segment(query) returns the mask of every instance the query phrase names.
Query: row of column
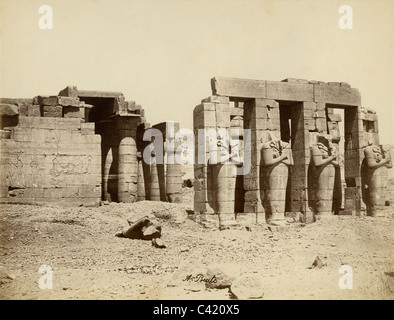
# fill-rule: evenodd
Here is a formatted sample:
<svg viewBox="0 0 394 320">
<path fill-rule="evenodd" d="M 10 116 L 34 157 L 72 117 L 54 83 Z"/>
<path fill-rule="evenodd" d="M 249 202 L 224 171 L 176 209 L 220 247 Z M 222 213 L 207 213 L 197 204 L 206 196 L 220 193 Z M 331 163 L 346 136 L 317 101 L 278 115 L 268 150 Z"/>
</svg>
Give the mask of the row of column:
<svg viewBox="0 0 394 320">
<path fill-rule="evenodd" d="M 110 121 L 105 121 L 100 123 L 99 130 L 102 137 L 102 199 L 111 202 L 132 202 L 144 200 L 177 202 L 181 202 L 182 180 L 182 168 L 180 164 L 157 164 L 154 160 L 152 164 L 146 164 L 142 156 L 142 150 L 148 143 L 141 143 L 140 148 L 137 148 L 137 129 L 140 122 L 138 117 L 118 117 Z M 154 151 L 152 155 L 154 159 Z"/>
</svg>

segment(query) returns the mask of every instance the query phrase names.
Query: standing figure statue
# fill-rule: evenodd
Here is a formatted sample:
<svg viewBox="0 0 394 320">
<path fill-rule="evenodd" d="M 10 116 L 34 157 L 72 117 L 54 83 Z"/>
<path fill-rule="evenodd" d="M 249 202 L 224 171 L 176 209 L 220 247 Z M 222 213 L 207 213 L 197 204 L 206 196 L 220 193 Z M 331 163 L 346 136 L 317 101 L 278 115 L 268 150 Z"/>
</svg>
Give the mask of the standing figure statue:
<svg viewBox="0 0 394 320">
<path fill-rule="evenodd" d="M 339 165 L 338 161 L 337 148 L 333 147 L 331 141 L 330 136 L 318 135 L 317 140 L 318 140 L 317 145 L 311 146 L 311 169 L 310 173 L 312 174 L 312 188 L 314 193 L 315 207 L 315 213 L 320 216 L 333 215 L 333 199 L 334 191 L 335 171 L 335 167 Z"/>
<path fill-rule="evenodd" d="M 261 153 L 261 161 L 260 188 L 262 203 L 266 212 L 266 220 L 273 224 L 281 224 L 285 222 L 285 214 L 286 194 L 289 171 L 289 166 L 293 165 L 292 150 L 291 152 L 290 144 L 275 138 L 272 133 L 268 133 L 267 141 L 263 143 Z"/>
<path fill-rule="evenodd" d="M 384 209 L 387 184 L 388 184 L 388 175 L 387 170 L 392 167 L 392 163 L 390 154 L 390 150 L 388 147 L 373 145 L 372 140 L 369 138 L 368 145 L 364 151 L 365 158 L 364 163 L 364 167 L 366 187 L 366 198 L 365 200 L 367 208 L 367 215 L 372 216 L 376 216 L 384 213 L 383 209 Z"/>
<path fill-rule="evenodd" d="M 229 137 L 227 130 L 222 129 L 217 131 L 217 135 L 213 141 L 217 143 L 209 152 L 213 151 L 216 156 L 210 158 L 208 163 L 209 165 L 208 172 L 212 194 L 208 194 L 208 197 L 213 203 L 215 213 L 219 215 L 219 228 L 224 228 L 227 224 L 229 225 L 235 222 L 235 208 L 234 210 L 235 199 L 236 165 L 232 162 L 231 155 L 231 151 Z"/>
</svg>

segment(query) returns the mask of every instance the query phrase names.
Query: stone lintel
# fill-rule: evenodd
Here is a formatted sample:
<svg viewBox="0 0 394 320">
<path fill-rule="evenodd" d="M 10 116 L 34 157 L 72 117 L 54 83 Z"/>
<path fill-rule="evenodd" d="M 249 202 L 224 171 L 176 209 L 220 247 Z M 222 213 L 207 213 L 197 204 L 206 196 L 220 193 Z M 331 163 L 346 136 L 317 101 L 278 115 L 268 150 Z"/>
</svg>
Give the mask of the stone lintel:
<svg viewBox="0 0 394 320">
<path fill-rule="evenodd" d="M 334 104 L 346 106 L 357 106 L 361 105 L 361 97 L 358 89 L 353 88 L 346 86 L 338 86 L 328 85 L 314 84 L 314 102 L 324 102 L 330 104 Z"/>
<path fill-rule="evenodd" d="M 313 82 L 300 79 L 287 79 L 280 81 L 257 80 L 234 78 L 220 77 L 216 77 L 211 79 L 212 94 L 218 96 L 224 96 L 229 97 L 230 101 L 240 101 L 257 98 L 261 98 L 272 99 L 282 101 L 311 101 L 343 106 L 361 106 L 361 97 L 358 89 L 352 88 L 347 83 L 333 82 L 329 84 L 321 82 Z"/>
<path fill-rule="evenodd" d="M 82 90 L 78 90 L 77 92 L 77 96 L 80 97 L 85 97 L 96 98 L 94 97 L 101 98 L 116 98 L 124 95 L 120 92 L 116 92 L 102 91 L 96 91 Z"/>
<path fill-rule="evenodd" d="M 266 87 L 266 80 L 254 80 L 235 78 L 220 77 L 216 77 L 211 79 L 211 86 L 213 95 L 224 96 L 232 97 L 245 98 L 266 98 L 267 94 Z"/>
</svg>

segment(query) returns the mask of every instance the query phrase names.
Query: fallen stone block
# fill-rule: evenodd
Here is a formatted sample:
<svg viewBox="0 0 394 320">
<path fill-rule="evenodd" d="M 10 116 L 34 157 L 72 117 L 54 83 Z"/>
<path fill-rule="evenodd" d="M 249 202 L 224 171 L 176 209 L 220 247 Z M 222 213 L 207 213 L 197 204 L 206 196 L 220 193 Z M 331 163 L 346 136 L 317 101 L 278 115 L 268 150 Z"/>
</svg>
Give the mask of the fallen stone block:
<svg viewBox="0 0 394 320">
<path fill-rule="evenodd" d="M 153 225 L 151 225 L 144 228 L 142 230 L 142 236 L 144 240 L 151 240 L 155 238 L 160 238 L 161 236 L 161 232 L 158 228 Z"/>
<path fill-rule="evenodd" d="M 319 257 L 318 255 L 312 264 L 313 265 L 309 268 L 322 268 L 325 264 L 324 265 L 322 261 Z"/>
<path fill-rule="evenodd" d="M 232 284 L 230 289 L 231 293 L 237 297 L 237 299 L 255 299 L 262 298 L 264 294 L 264 289 L 261 280 L 260 276 L 256 274 L 244 274 L 234 280 Z"/>
<path fill-rule="evenodd" d="M 152 241 L 152 245 L 158 248 L 166 248 L 166 246 L 164 242 L 159 238 L 153 238 Z"/>
<path fill-rule="evenodd" d="M 143 218 L 137 221 L 129 227 L 124 228 L 123 231 L 123 236 L 127 238 L 134 239 L 142 239 L 143 237 L 143 230 L 142 232 L 143 227 L 145 227 L 151 224 L 150 220 L 146 218 Z"/>
<path fill-rule="evenodd" d="M 207 277 L 211 279 L 216 279 L 216 281 L 209 282 L 205 283 L 207 288 L 218 288 L 216 289 L 230 288 L 234 280 L 240 275 L 240 271 L 238 266 L 233 264 L 214 264 L 207 267 Z"/>
</svg>

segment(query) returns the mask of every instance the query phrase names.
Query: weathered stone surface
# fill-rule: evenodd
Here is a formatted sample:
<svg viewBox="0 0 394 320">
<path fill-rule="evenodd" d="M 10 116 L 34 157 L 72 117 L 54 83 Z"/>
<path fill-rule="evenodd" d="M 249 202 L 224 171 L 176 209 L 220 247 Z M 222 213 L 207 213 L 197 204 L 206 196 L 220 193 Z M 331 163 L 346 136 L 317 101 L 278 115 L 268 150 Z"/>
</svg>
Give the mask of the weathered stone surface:
<svg viewBox="0 0 394 320">
<path fill-rule="evenodd" d="M 156 238 L 152 239 L 152 245 L 158 248 L 166 248 L 166 246 L 163 240 L 159 238 Z"/>
<path fill-rule="evenodd" d="M 313 93 L 313 85 L 311 84 L 287 82 L 281 82 L 267 81 L 267 98 L 276 100 L 297 101 L 313 101 L 314 96 Z"/>
<path fill-rule="evenodd" d="M 77 107 L 79 107 L 79 103 L 80 103 L 78 98 L 76 97 L 67 97 L 59 96 L 58 99 L 58 104 L 62 106 Z"/>
<path fill-rule="evenodd" d="M 19 114 L 18 108 L 16 105 L 10 104 L 1 103 L 0 106 L 0 117 L 7 116 L 14 116 Z"/>
<path fill-rule="evenodd" d="M 207 288 L 215 288 L 220 289 L 227 288 L 231 287 L 232 283 L 240 274 L 240 269 L 238 265 L 234 264 L 227 264 L 221 263 L 223 264 L 215 264 L 208 266 L 207 271 L 207 277 L 210 279 L 216 279 L 216 281 L 208 282 L 206 285 Z"/>
<path fill-rule="evenodd" d="M 26 105 L 33 104 L 33 99 L 29 98 L 0 98 L 0 104 L 10 104 L 19 105 L 17 106 L 28 104 Z"/>
<path fill-rule="evenodd" d="M 234 280 L 232 284 L 230 289 L 232 294 L 234 294 L 237 298 L 241 300 L 248 299 L 255 299 L 262 298 L 264 294 L 264 290 L 260 276 L 256 274 L 244 274 Z"/>
<path fill-rule="evenodd" d="M 80 118 L 81 116 L 80 112 L 80 108 L 78 107 L 64 106 L 63 109 L 63 116 L 66 118 Z"/>
<path fill-rule="evenodd" d="M 77 97 L 78 95 L 78 91 L 76 86 L 67 86 L 67 87 L 59 92 L 58 96 L 73 97 Z"/>
<path fill-rule="evenodd" d="M 120 92 L 101 91 L 89 90 L 78 90 L 77 92 L 77 96 L 80 97 L 90 97 L 109 98 L 116 98 L 124 95 Z"/>
<path fill-rule="evenodd" d="M 143 228 L 142 230 L 143 234 L 143 239 L 146 240 L 151 240 L 155 238 L 160 238 L 161 234 L 161 232 L 153 225 L 149 225 L 151 226 L 146 227 L 146 229 Z"/>
<path fill-rule="evenodd" d="M 194 109 L 195 111 L 193 119 L 193 122 L 194 128 L 215 127 L 216 127 L 216 116 L 215 109 L 213 110 L 208 110 L 211 108 L 206 108 L 205 103 L 203 107 L 205 108 L 201 111 L 198 110 L 201 108 L 197 108 L 200 106 L 198 106 Z"/>
<path fill-rule="evenodd" d="M 0 130 L 0 139 L 10 139 L 11 135 L 11 131 L 9 130 Z"/>
<path fill-rule="evenodd" d="M 345 86 L 339 86 L 314 84 L 314 100 L 312 101 L 319 102 L 326 102 L 326 103 L 342 105 L 359 106 L 361 103 L 361 97 L 359 91 L 356 89 Z"/>
<path fill-rule="evenodd" d="M 311 82 L 305 79 L 289 78 L 287 78 L 283 80 L 280 82 L 296 83 L 300 83 L 307 84 Z"/>
<path fill-rule="evenodd" d="M 211 83 L 212 91 L 213 95 L 233 97 L 248 98 L 267 98 L 266 81 L 255 80 L 232 78 L 227 78 L 217 77 L 212 79 L 211 78 Z"/>
<path fill-rule="evenodd" d="M 38 105 L 33 105 L 23 104 L 19 106 L 19 113 L 21 116 L 40 117 L 41 115 L 42 106 Z"/>
<path fill-rule="evenodd" d="M 52 105 L 44 105 L 43 108 L 43 116 L 46 117 L 63 117 L 63 108 L 62 106 Z"/>
<path fill-rule="evenodd" d="M 317 256 L 313 263 L 312 264 L 312 268 L 322 268 L 323 264 L 322 260 Z"/>
<path fill-rule="evenodd" d="M 14 275 L 7 271 L 6 267 L 4 266 L 0 266 L 0 285 L 8 283 L 16 279 L 15 275 Z"/>
<path fill-rule="evenodd" d="M 206 98 L 200 101 L 203 103 L 205 102 L 222 103 L 229 103 L 229 97 L 223 96 L 219 96 L 215 95 Z"/>
<path fill-rule="evenodd" d="M 123 233 L 124 237 L 132 239 L 142 239 L 143 237 L 143 228 L 148 226 L 151 224 L 150 220 L 146 218 L 143 218 L 138 220 L 132 224 L 130 226 L 123 229 Z"/>
<path fill-rule="evenodd" d="M 38 96 L 38 104 L 48 106 L 54 106 L 58 105 L 58 97 L 56 96 Z"/>
</svg>

